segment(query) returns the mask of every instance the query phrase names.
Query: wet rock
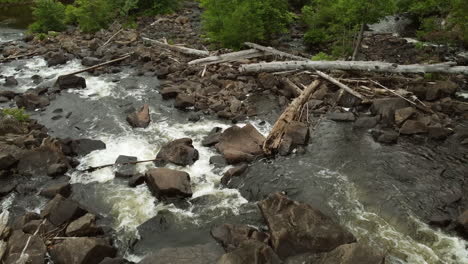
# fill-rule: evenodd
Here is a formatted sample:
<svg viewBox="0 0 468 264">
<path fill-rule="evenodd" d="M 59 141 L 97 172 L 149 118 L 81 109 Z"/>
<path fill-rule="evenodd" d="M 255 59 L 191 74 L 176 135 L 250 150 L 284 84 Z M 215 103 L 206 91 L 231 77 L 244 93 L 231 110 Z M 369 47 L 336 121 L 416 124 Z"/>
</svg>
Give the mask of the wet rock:
<svg viewBox="0 0 468 264">
<path fill-rule="evenodd" d="M 9 238 L 6 252 L 4 262 L 6 264 L 10 264 L 19 263 L 18 261 L 24 249 L 29 240 L 28 246 L 24 252 L 26 257 L 26 261 L 20 263 L 37 264 L 43 264 L 44 260 L 47 250 L 45 245 L 41 237 L 37 235 L 30 236 L 29 234 L 25 234 L 24 232 L 19 230 L 15 230 Z"/>
<path fill-rule="evenodd" d="M 78 203 L 74 201 L 69 198 L 65 198 L 58 194 L 50 201 L 48 203 L 45 207 L 41 212 L 41 216 L 46 218 L 53 224 L 57 226 L 74 220 L 86 214 L 86 210 L 81 207 Z"/>
<path fill-rule="evenodd" d="M 5 77 L 5 82 L 4 86 L 9 87 L 16 86 L 18 85 L 18 81 L 16 80 L 14 76 L 7 76 L 9 77 Z"/>
<path fill-rule="evenodd" d="M 44 234 L 56 229 L 56 226 L 55 226 L 49 222 L 51 221 L 40 219 L 36 219 L 38 220 L 34 220 L 30 221 L 23 226 L 22 231 L 28 234 L 32 234 L 32 235 L 38 232 L 37 234 Z"/>
<path fill-rule="evenodd" d="M 132 262 L 129 262 L 123 258 L 111 258 L 107 257 L 103 259 L 99 264 L 129 264 Z"/>
<path fill-rule="evenodd" d="M 429 138 L 437 140 L 443 140 L 445 139 L 452 134 L 453 134 L 453 130 L 449 129 L 450 128 L 438 127 L 428 127 L 428 134 Z"/>
<path fill-rule="evenodd" d="M 96 226 L 96 216 L 92 214 L 88 213 L 83 216 L 72 222 L 67 226 L 65 234 L 70 237 L 78 237 L 89 236 L 89 237 L 98 235 L 103 233 L 102 229 Z"/>
<path fill-rule="evenodd" d="M 43 79 L 41 76 L 37 75 L 33 75 L 31 78 L 31 79 L 33 82 L 33 83 L 37 85 L 38 84 L 42 82 L 43 80 Z"/>
<path fill-rule="evenodd" d="M 265 244 L 254 240 L 247 240 L 242 243 L 236 250 L 230 252 L 223 255 L 217 263 L 220 264 L 281 264 L 282 262 L 278 256 L 272 249 L 272 248 Z"/>
<path fill-rule="evenodd" d="M 244 241 L 249 240 L 255 240 L 264 243 L 268 246 L 270 237 L 268 233 L 262 232 L 252 227 L 243 225 L 239 225 L 223 224 L 223 225 L 211 228 L 211 234 L 216 241 L 222 245 L 224 249 L 228 252 L 232 251 L 239 247 Z"/>
<path fill-rule="evenodd" d="M 160 92 L 161 95 L 164 100 L 173 99 L 171 98 L 176 98 L 178 94 L 182 92 L 179 88 L 175 87 L 164 87 Z"/>
<path fill-rule="evenodd" d="M 94 66 L 101 63 L 102 61 L 100 59 L 93 57 L 84 57 L 81 62 L 82 65 L 85 66 L 89 67 Z"/>
<path fill-rule="evenodd" d="M 347 92 L 343 90 L 341 90 L 340 94 L 337 101 L 337 105 L 344 107 L 354 107 L 360 105 L 362 100 Z"/>
<path fill-rule="evenodd" d="M 15 220 L 12 225 L 12 229 L 17 230 L 22 230 L 25 225 L 31 221 L 36 220 L 40 220 L 41 218 L 42 217 L 38 214 L 34 212 L 26 212 L 25 214 L 15 219 Z"/>
<path fill-rule="evenodd" d="M 433 215 L 429 220 L 429 224 L 433 226 L 442 227 L 447 227 L 452 221 L 452 219 L 447 215 Z"/>
<path fill-rule="evenodd" d="M 291 121 L 286 128 L 284 136 L 279 148 L 279 155 L 285 155 L 289 154 L 292 150 L 298 146 L 306 145 L 309 139 L 309 126 L 303 122 Z"/>
<path fill-rule="evenodd" d="M 419 121 L 411 120 L 407 120 L 400 129 L 400 134 L 409 135 L 425 133 L 427 133 L 428 128 L 427 127 L 425 124 Z"/>
<path fill-rule="evenodd" d="M 408 107 L 404 108 L 398 109 L 395 111 L 395 120 L 396 124 L 400 126 L 402 124 L 407 120 L 411 118 L 416 115 L 416 110 L 412 107 Z"/>
<path fill-rule="evenodd" d="M 40 195 L 51 199 L 55 197 L 58 193 L 59 194 L 64 197 L 69 197 L 71 193 L 71 187 L 70 183 L 66 182 L 62 183 L 59 183 L 51 185 L 41 190 Z"/>
<path fill-rule="evenodd" d="M 241 128 L 237 126 L 233 126 L 225 130 L 221 135 L 218 143 L 215 145 L 217 149 L 225 158 L 229 164 L 239 163 L 245 161 L 252 161 L 255 157 L 263 155 L 262 145 L 265 139 L 263 135 L 258 132 L 251 124 L 247 124 L 247 125 Z"/>
<path fill-rule="evenodd" d="M 195 99 L 193 96 L 189 95 L 182 94 L 178 94 L 175 100 L 174 107 L 178 109 L 185 110 L 186 108 L 193 107 L 195 104 Z"/>
<path fill-rule="evenodd" d="M 54 177 L 63 175 L 68 171 L 68 167 L 66 164 L 62 163 L 57 163 L 50 165 L 47 170 L 47 175 Z"/>
<path fill-rule="evenodd" d="M 468 210 L 465 210 L 456 220 L 457 227 L 461 234 L 465 236 L 466 237 L 468 237 Z"/>
<path fill-rule="evenodd" d="M 131 177 L 128 182 L 129 187 L 135 187 L 144 183 L 145 183 L 145 175 L 140 173 Z"/>
<path fill-rule="evenodd" d="M 50 103 L 49 99 L 45 96 L 41 96 L 35 93 L 31 93 L 27 92 L 22 95 L 15 97 L 15 101 L 18 108 L 24 108 L 28 110 L 34 110 L 36 109 L 45 107 L 49 105 Z"/>
<path fill-rule="evenodd" d="M 10 154 L 3 153 L 1 154 L 0 155 L 0 170 L 5 170 L 10 168 L 15 164 L 19 161 L 18 160 Z"/>
<path fill-rule="evenodd" d="M 231 179 L 233 177 L 241 176 L 248 168 L 248 164 L 244 163 L 240 164 L 235 166 L 236 167 L 231 168 L 225 173 L 221 179 L 221 183 L 225 185 L 229 184 L 228 183 Z"/>
<path fill-rule="evenodd" d="M 354 123 L 353 126 L 359 128 L 368 128 L 366 129 L 374 128 L 378 123 L 378 119 L 377 117 L 361 116 L 363 117 L 359 117 Z"/>
<path fill-rule="evenodd" d="M 263 88 L 270 90 L 275 87 L 278 86 L 279 82 L 273 74 L 269 73 L 259 73 L 257 77 L 257 81 L 260 83 Z"/>
<path fill-rule="evenodd" d="M 10 99 L 7 98 L 3 96 L 0 96 L 0 103 L 5 103 L 9 101 Z"/>
<path fill-rule="evenodd" d="M 129 124 L 133 127 L 140 128 L 147 128 L 151 120 L 150 117 L 149 109 L 149 105 L 148 104 L 144 104 L 142 108 L 139 110 L 128 115 L 126 119 Z"/>
<path fill-rule="evenodd" d="M 120 164 L 122 165 L 117 165 L 117 169 L 114 176 L 118 177 L 127 178 L 131 177 L 136 174 L 136 165 L 134 164 L 123 164 L 121 163 L 135 162 L 137 161 L 137 157 L 130 156 L 120 155 L 115 162 L 115 164 Z"/>
<path fill-rule="evenodd" d="M 183 139 L 178 139 L 170 142 L 164 145 L 161 149 L 157 155 L 156 160 L 156 164 L 159 166 L 163 166 L 168 163 L 173 163 L 177 165 L 184 166 L 191 165 L 199 159 L 199 154 L 197 150 L 193 147 L 191 138 L 181 138 Z"/>
<path fill-rule="evenodd" d="M 436 81 L 434 82 L 429 82 L 418 84 L 413 85 L 408 87 L 408 91 L 413 92 L 420 100 L 434 101 L 438 99 L 452 95 L 456 92 L 458 88 L 457 84 L 451 81 Z"/>
<path fill-rule="evenodd" d="M 351 122 L 355 120 L 355 117 L 353 113 L 349 112 L 335 112 L 327 114 L 328 119 L 335 121 L 344 121 Z"/>
<path fill-rule="evenodd" d="M 182 198 L 191 197 L 192 193 L 189 174 L 185 172 L 164 168 L 154 168 L 156 169 L 151 169 L 146 172 L 146 182 L 150 190 L 158 199 L 173 198 Z"/>
<path fill-rule="evenodd" d="M 202 145 L 206 147 L 210 147 L 213 146 L 219 142 L 220 137 L 222 133 L 222 128 L 218 127 L 214 127 L 210 132 L 202 141 Z"/>
<path fill-rule="evenodd" d="M 138 264 L 155 264 L 153 263 L 170 264 L 172 263 L 177 264 L 211 264 L 215 263 L 220 258 L 223 253 L 222 249 L 218 246 L 210 243 L 208 244 L 204 244 L 196 245 L 188 247 L 179 247 L 175 248 L 171 247 L 161 249 L 144 257 Z"/>
<path fill-rule="evenodd" d="M 375 141 L 382 143 L 389 144 L 393 144 L 397 142 L 399 134 L 397 132 L 388 130 L 372 130 L 371 133 Z"/>
<path fill-rule="evenodd" d="M 222 167 L 227 165 L 227 163 L 225 159 L 221 156 L 219 155 L 214 156 L 210 157 L 209 162 L 209 163 L 214 165 L 216 167 Z"/>
<path fill-rule="evenodd" d="M 52 261 L 56 264 L 98 264 L 107 257 L 112 258 L 116 256 L 116 249 L 112 247 L 106 239 L 99 238 L 78 237 L 80 238 L 72 238 L 63 240 L 62 242 L 53 246 L 49 250 Z"/>
<path fill-rule="evenodd" d="M 35 149 L 25 151 L 19 160 L 17 167 L 19 173 L 26 176 L 33 175 L 45 175 L 50 173 L 51 176 L 55 176 L 58 175 L 64 171 L 66 171 L 63 166 L 67 161 L 66 157 L 61 151 L 60 146 L 55 146 L 53 144 L 49 145 L 43 145 Z M 59 166 L 55 164 L 62 164 Z"/>
<path fill-rule="evenodd" d="M 189 121 L 193 122 L 197 122 L 201 119 L 200 114 L 196 113 L 190 113 L 188 119 Z"/>
<path fill-rule="evenodd" d="M 71 151 L 73 154 L 83 156 L 88 154 L 92 152 L 92 151 L 99 150 L 107 148 L 106 147 L 105 143 L 99 140 L 83 139 L 77 139 L 79 140 L 75 140 L 71 141 L 70 148 L 71 146 Z"/>
<path fill-rule="evenodd" d="M 0 197 L 6 196 L 7 195 L 13 191 L 14 191 L 18 184 L 19 183 L 15 180 L 9 180 L 1 179 L 2 183 L 0 187 Z"/>
<path fill-rule="evenodd" d="M 258 203 L 260 210 L 268 225 L 271 235 L 271 243 L 274 250 L 282 259 L 299 254 L 308 252 L 317 253 L 330 251 L 343 244 L 347 244 L 356 241 L 355 237 L 348 231 L 339 225 L 329 217 L 307 204 L 290 200 L 284 195 L 280 193 L 275 193 L 266 199 Z"/>
<path fill-rule="evenodd" d="M 54 87 L 56 87 L 60 89 L 60 90 L 76 88 L 86 88 L 86 80 L 82 77 L 74 75 L 63 75 L 58 77 L 56 83 L 55 81 Z"/>
<path fill-rule="evenodd" d="M 5 97 L 11 100 L 12 99 L 19 94 L 13 91 L 5 90 L 4 91 L 0 91 L 0 96 Z"/>
<path fill-rule="evenodd" d="M 54 52 L 50 54 L 45 58 L 47 62 L 47 66 L 50 67 L 58 65 L 65 64 L 68 60 L 67 56 L 62 52 Z"/>
<path fill-rule="evenodd" d="M 395 111 L 399 109 L 404 108 L 409 106 L 409 103 L 403 99 L 399 98 L 381 98 L 383 99 L 379 99 L 373 100 L 370 110 L 373 115 L 379 115 L 382 121 L 385 125 L 389 125 L 393 124 L 395 116 Z"/>
</svg>

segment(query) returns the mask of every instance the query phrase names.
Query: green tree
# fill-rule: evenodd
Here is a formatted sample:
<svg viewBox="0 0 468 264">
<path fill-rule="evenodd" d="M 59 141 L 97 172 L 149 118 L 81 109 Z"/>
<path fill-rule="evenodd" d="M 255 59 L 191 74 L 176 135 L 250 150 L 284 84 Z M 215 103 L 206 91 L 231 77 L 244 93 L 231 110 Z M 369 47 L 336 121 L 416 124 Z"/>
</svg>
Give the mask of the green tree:
<svg viewBox="0 0 468 264">
<path fill-rule="evenodd" d="M 34 23 L 30 25 L 29 29 L 31 32 L 42 33 L 46 33 L 49 31 L 61 31 L 66 28 L 65 23 L 65 6 L 61 2 L 54 0 L 36 0 L 34 3 L 33 11 L 32 13 L 35 19 Z"/>
</svg>

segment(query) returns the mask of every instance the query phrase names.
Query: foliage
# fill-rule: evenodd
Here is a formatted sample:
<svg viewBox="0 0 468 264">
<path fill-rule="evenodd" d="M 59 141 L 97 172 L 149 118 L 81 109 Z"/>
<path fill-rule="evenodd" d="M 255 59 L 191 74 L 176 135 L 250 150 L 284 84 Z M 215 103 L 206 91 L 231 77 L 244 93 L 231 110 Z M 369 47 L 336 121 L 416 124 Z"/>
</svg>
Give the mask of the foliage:
<svg viewBox="0 0 468 264">
<path fill-rule="evenodd" d="M 171 13 L 175 11 L 179 6 L 179 1 L 177 0 L 155 0 L 157 1 L 151 0 L 139 0 L 137 4 L 137 8 L 147 15 L 153 15 Z"/>
<path fill-rule="evenodd" d="M 8 115 L 11 116 L 17 120 L 21 122 L 25 122 L 29 120 L 29 115 L 25 113 L 25 112 L 24 108 L 5 108 L 1 110 L 4 115 Z"/>
<path fill-rule="evenodd" d="M 423 42 L 417 42 L 414 44 L 415 48 L 420 50 L 424 49 L 425 46 Z"/>
<path fill-rule="evenodd" d="M 70 22 L 74 21 L 78 24 L 80 29 L 84 32 L 94 32 L 109 25 L 115 17 L 115 13 L 112 6 L 108 0 L 76 0 L 74 6 L 75 7 L 67 8 L 67 18 L 66 20 Z"/>
<path fill-rule="evenodd" d="M 28 27 L 31 32 L 43 33 L 47 33 L 49 31 L 61 31 L 65 29 L 65 6 L 60 2 L 56 0 L 36 0 L 33 9 L 33 15 L 36 21 Z"/>
<path fill-rule="evenodd" d="M 201 0 L 201 4 L 205 9 L 203 16 L 203 26 L 210 41 L 221 44 L 223 46 L 237 49 L 241 47 L 242 43 L 248 41 L 255 42 L 268 40 L 278 33 L 282 33 L 287 31 L 287 25 L 293 20 L 293 15 L 288 10 L 288 0 Z"/>
<path fill-rule="evenodd" d="M 313 61 L 330 61 L 334 60 L 334 57 L 329 55 L 328 54 L 323 52 L 320 52 L 316 54 L 310 59 Z"/>
</svg>

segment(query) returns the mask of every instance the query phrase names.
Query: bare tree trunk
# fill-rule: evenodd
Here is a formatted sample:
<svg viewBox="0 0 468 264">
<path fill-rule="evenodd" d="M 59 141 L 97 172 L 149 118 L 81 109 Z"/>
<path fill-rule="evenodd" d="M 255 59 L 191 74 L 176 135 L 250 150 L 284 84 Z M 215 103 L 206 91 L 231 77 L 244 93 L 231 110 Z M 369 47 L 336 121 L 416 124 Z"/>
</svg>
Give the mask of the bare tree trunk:
<svg viewBox="0 0 468 264">
<path fill-rule="evenodd" d="M 250 50 L 245 50 L 236 52 L 228 53 L 215 56 L 212 56 L 204 58 L 193 60 L 188 63 L 190 65 L 194 65 L 198 64 L 203 65 L 207 65 L 226 62 L 234 61 L 236 60 L 252 58 L 264 56 L 265 52 L 260 51 L 256 49 L 248 49 Z"/>
<path fill-rule="evenodd" d="M 352 61 L 354 61 L 355 60 L 358 53 L 363 39 L 363 35 L 366 24 L 362 23 L 361 26 L 358 37 L 357 42 L 354 48 L 354 50 L 352 56 Z"/>
<path fill-rule="evenodd" d="M 209 52 L 208 51 L 200 50 L 193 49 L 179 46 L 173 45 L 171 45 L 155 40 L 144 37 L 142 39 L 146 41 L 148 41 L 158 46 L 189 55 L 201 57 L 204 57 L 209 56 Z"/>
<path fill-rule="evenodd" d="M 308 60 L 310 59 L 294 55 L 284 52 L 277 50 L 271 47 L 266 47 L 258 44 L 247 42 L 245 42 L 244 45 L 245 45 L 252 48 L 270 53 L 274 55 L 277 55 L 281 57 L 288 58 L 295 60 L 309 61 Z"/>
</svg>

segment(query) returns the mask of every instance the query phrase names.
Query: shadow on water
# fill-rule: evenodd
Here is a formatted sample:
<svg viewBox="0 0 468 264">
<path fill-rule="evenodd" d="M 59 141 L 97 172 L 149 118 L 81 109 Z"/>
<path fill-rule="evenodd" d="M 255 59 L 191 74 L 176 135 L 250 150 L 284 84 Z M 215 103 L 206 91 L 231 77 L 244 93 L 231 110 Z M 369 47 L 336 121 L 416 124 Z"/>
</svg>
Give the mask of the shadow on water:
<svg viewBox="0 0 468 264">
<path fill-rule="evenodd" d="M 8 5 L 2 6 L 0 3 L 0 28 L 25 29 L 33 22 L 32 12 L 31 7 L 32 4 Z"/>
</svg>

